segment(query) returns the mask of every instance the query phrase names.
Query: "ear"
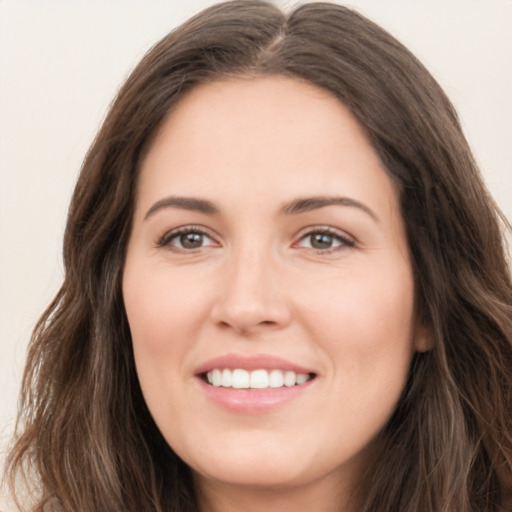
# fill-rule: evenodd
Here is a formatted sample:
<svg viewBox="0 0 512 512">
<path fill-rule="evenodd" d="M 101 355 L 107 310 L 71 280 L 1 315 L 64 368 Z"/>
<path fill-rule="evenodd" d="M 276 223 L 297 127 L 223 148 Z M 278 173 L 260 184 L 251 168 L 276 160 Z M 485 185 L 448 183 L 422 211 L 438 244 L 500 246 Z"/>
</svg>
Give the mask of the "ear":
<svg viewBox="0 0 512 512">
<path fill-rule="evenodd" d="M 414 330 L 413 341 L 413 349 L 417 352 L 426 352 L 432 349 L 434 345 L 433 337 L 431 331 L 426 327 L 422 321 L 418 319 Z"/>
</svg>

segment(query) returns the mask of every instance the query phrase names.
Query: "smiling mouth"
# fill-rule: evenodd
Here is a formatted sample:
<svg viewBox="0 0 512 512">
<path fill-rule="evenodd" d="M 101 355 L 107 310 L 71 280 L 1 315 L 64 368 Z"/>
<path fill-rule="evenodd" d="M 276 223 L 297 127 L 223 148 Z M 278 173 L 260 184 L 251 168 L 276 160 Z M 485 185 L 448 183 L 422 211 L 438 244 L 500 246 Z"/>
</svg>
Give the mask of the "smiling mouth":
<svg viewBox="0 0 512 512">
<path fill-rule="evenodd" d="M 203 374 L 203 379 L 209 384 L 215 387 L 221 387 L 233 389 L 252 389 L 256 390 L 267 389 L 273 389 L 287 387 L 299 386 L 315 378 L 315 374 L 311 373 L 299 373 L 277 369 L 268 370 L 264 369 L 258 369 L 251 371 L 240 369 L 216 368 Z"/>
</svg>

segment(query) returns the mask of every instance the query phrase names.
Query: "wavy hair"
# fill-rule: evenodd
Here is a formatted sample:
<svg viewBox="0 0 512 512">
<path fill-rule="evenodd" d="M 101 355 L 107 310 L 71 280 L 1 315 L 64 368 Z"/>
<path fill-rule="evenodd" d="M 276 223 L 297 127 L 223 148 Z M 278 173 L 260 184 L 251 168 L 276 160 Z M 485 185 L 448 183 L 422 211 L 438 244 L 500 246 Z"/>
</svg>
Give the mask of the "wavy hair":
<svg viewBox="0 0 512 512">
<path fill-rule="evenodd" d="M 280 75 L 303 80 L 333 93 L 359 121 L 398 190 L 414 271 L 416 291 L 423 321 L 431 337 L 432 349 L 413 357 L 406 388 L 379 441 L 379 450 L 352 497 L 361 512 L 496 512 L 512 509 L 512 287 L 502 233 L 510 229 L 486 190 L 451 103 L 429 73 L 406 48 L 378 26 L 353 10 L 329 3 L 305 4 L 286 14 L 268 2 L 239 0 L 211 6 L 170 33 L 150 50 L 123 85 L 85 159 L 71 203 L 64 241 L 65 283 L 39 321 L 31 339 L 23 382 L 17 437 L 8 459 L 7 474 L 13 486 L 21 473 L 30 484 L 35 512 L 192 512 L 198 510 L 190 470 L 163 440 L 145 405 L 137 379 L 128 326 L 121 293 L 121 277 L 131 223 L 139 164 L 165 118 L 185 94 L 197 85 L 228 77 Z"/>
</svg>

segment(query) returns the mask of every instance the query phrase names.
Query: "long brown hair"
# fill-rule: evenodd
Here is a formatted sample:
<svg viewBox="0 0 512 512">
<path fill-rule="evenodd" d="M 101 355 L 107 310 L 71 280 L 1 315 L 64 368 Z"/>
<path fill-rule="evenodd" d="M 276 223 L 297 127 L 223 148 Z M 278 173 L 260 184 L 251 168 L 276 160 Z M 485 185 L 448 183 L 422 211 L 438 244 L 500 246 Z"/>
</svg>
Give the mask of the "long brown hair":
<svg viewBox="0 0 512 512">
<path fill-rule="evenodd" d="M 400 192 L 401 210 L 406 226 L 422 320 L 431 335 L 432 350 L 414 356 L 406 389 L 379 440 L 380 449 L 354 493 L 354 502 L 363 512 L 496 512 L 512 509 L 512 287 L 502 237 L 504 222 L 483 184 L 453 108 L 440 87 L 415 57 L 389 34 L 359 14 L 339 5 L 316 3 L 304 5 L 287 15 L 268 2 L 241 0 L 210 7 L 169 34 L 147 54 L 122 87 L 85 160 L 70 207 L 64 243 L 65 279 L 61 289 L 36 326 L 29 350 L 21 398 L 18 437 L 9 458 L 8 470 L 12 483 L 24 471 L 37 497 L 34 511 L 96 512 L 197 511 L 191 472 L 164 441 L 146 408 L 137 380 L 120 284 L 132 214 L 139 164 L 161 124 L 177 102 L 195 85 L 230 76 L 282 75 L 307 81 L 333 93 L 358 119 Z"/>
</svg>

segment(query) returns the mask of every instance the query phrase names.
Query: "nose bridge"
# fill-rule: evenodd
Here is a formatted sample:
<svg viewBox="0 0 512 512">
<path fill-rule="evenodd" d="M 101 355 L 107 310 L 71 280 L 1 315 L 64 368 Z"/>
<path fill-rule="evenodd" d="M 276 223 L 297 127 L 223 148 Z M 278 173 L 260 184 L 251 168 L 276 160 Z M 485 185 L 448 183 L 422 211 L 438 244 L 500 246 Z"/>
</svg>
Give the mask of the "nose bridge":
<svg viewBox="0 0 512 512">
<path fill-rule="evenodd" d="M 284 296 L 285 291 L 281 285 L 277 260 L 270 244 L 252 237 L 239 242 L 232 250 L 225 263 L 227 267 L 217 302 L 214 307 L 214 321 L 230 326 L 238 331 L 249 331 L 259 326 L 284 325 L 289 318 L 289 313 Z"/>
<path fill-rule="evenodd" d="M 270 253 L 271 251 L 260 246 L 256 243 L 249 243 L 245 247 L 241 247 L 237 254 L 233 255 L 231 282 L 233 295 L 239 299 L 247 299 L 255 304 L 260 301 L 265 302 L 265 298 L 271 296 L 273 287 L 276 284 L 274 279 L 275 265 L 274 259 Z"/>
</svg>

